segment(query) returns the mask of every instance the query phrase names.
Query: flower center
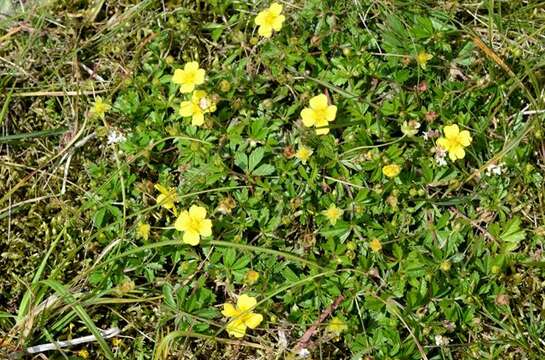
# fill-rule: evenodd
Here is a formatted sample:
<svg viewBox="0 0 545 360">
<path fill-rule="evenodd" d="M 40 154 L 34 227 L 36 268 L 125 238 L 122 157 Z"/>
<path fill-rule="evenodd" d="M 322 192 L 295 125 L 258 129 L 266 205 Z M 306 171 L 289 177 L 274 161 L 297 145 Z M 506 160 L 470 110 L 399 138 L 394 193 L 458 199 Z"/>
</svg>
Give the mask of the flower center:
<svg viewBox="0 0 545 360">
<path fill-rule="evenodd" d="M 189 228 L 193 231 L 198 233 L 199 231 L 201 222 L 200 219 L 190 218 L 189 224 Z"/>
<path fill-rule="evenodd" d="M 276 15 L 274 13 L 270 12 L 268 12 L 265 17 L 264 21 L 268 26 L 272 26 L 276 18 Z"/>
<path fill-rule="evenodd" d="M 185 75 L 185 82 L 188 83 L 194 83 L 195 81 L 195 72 L 193 71 L 187 71 Z"/>
<path fill-rule="evenodd" d="M 316 120 L 318 122 L 323 122 L 327 117 L 327 108 L 316 108 L 318 109 L 313 109 L 315 114 Z"/>
</svg>

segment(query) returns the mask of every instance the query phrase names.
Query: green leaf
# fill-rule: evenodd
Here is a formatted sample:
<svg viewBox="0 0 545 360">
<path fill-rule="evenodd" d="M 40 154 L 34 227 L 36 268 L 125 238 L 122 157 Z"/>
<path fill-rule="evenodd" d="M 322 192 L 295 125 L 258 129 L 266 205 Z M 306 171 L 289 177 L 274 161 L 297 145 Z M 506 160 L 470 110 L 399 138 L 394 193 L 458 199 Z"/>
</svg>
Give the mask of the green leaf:
<svg viewBox="0 0 545 360">
<path fill-rule="evenodd" d="M 264 157 L 264 148 L 261 147 L 256 149 L 250 154 L 249 158 L 248 167 L 248 171 L 251 172 L 254 170 Z"/>
<path fill-rule="evenodd" d="M 521 222 L 520 218 L 514 217 L 503 226 L 503 230 L 499 237 L 502 241 L 507 243 L 503 245 L 504 250 L 508 252 L 514 250 L 518 247 L 520 243 L 525 237 L 525 230 L 520 228 Z"/>
<path fill-rule="evenodd" d="M 248 169 L 248 157 L 245 153 L 237 152 L 234 157 L 235 164 L 239 167 L 245 171 L 249 170 Z"/>
<path fill-rule="evenodd" d="M 275 171 L 275 167 L 273 165 L 267 164 L 263 164 L 265 165 L 262 165 L 258 168 L 252 172 L 252 175 L 257 176 L 266 176 L 270 175 Z"/>
</svg>

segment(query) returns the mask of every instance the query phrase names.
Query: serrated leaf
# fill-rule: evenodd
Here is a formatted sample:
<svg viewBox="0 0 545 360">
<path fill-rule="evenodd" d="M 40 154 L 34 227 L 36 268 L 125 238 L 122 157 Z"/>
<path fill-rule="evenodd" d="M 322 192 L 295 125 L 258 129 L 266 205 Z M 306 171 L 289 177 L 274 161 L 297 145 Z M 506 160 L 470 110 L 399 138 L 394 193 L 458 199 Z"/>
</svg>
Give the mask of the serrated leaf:
<svg viewBox="0 0 545 360">
<path fill-rule="evenodd" d="M 258 168 L 252 172 L 252 175 L 257 176 L 265 176 L 270 175 L 275 171 L 275 167 L 273 165 L 267 164 L 263 164 L 265 165 L 262 165 Z"/>
<path fill-rule="evenodd" d="M 248 171 L 251 172 L 254 170 L 264 157 L 264 148 L 260 147 L 262 148 L 256 148 L 250 155 L 248 161 Z"/>
<path fill-rule="evenodd" d="M 248 167 L 248 156 L 245 154 L 240 152 L 236 152 L 234 157 L 234 161 L 236 165 L 245 171 L 247 171 Z"/>
</svg>

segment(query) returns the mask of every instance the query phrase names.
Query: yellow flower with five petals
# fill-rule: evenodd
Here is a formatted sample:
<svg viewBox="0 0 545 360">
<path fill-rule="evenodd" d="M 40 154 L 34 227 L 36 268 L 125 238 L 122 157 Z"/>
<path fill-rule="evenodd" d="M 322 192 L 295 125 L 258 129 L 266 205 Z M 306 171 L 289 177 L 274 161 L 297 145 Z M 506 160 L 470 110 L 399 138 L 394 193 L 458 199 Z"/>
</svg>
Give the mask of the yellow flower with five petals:
<svg viewBox="0 0 545 360">
<path fill-rule="evenodd" d="M 156 199 L 157 204 L 169 210 L 173 208 L 175 213 L 175 204 L 178 200 L 176 189 L 172 187 L 168 188 L 159 184 L 157 184 L 153 187 L 160 192 Z"/>
<path fill-rule="evenodd" d="M 255 313 L 252 311 L 255 307 L 257 303 L 256 298 L 243 294 L 238 297 L 236 306 L 230 303 L 225 303 L 222 313 L 225 317 L 233 318 L 227 325 L 227 332 L 232 336 L 239 338 L 244 337 L 247 328 L 254 329 L 262 322 L 263 318 L 262 314 Z"/>
<path fill-rule="evenodd" d="M 454 124 L 455 125 L 449 125 L 444 127 L 443 131 L 444 133 L 444 137 L 442 137 L 437 140 L 437 144 L 443 149 L 447 151 L 450 159 L 454 161 L 458 159 L 463 159 L 465 156 L 465 152 L 464 148 L 470 146 L 472 139 L 470 133 L 466 130 L 460 131 L 458 125 Z"/>
<path fill-rule="evenodd" d="M 210 113 L 216 111 L 216 105 L 206 92 L 202 90 L 195 90 L 192 95 L 191 101 L 183 101 L 180 106 L 180 110 L 179 112 L 182 117 L 192 117 L 192 125 L 197 126 L 203 125 L 204 121 L 204 113 Z"/>
<path fill-rule="evenodd" d="M 189 62 L 185 64 L 184 69 L 176 69 L 172 78 L 172 81 L 176 84 L 181 85 L 180 90 L 183 93 L 190 93 L 194 90 L 196 86 L 204 83 L 205 79 L 205 70 L 200 68 L 198 62 Z"/>
<path fill-rule="evenodd" d="M 271 38 L 273 30 L 277 32 L 281 30 L 283 23 L 285 20 L 285 16 L 281 14 L 283 7 L 281 4 L 276 3 L 272 3 L 269 8 L 264 10 L 260 12 L 255 19 L 255 24 L 259 26 L 258 33 L 261 36 L 268 38 Z"/>
<path fill-rule="evenodd" d="M 325 94 L 320 94 L 310 99 L 309 103 L 310 107 L 304 108 L 301 112 L 303 124 L 307 127 L 316 126 L 316 134 L 320 135 L 329 133 L 328 123 L 335 120 L 337 109 L 336 105 L 329 105 L 328 100 Z"/>
<path fill-rule="evenodd" d="M 192 205 L 188 211 L 182 211 L 179 215 L 174 225 L 176 230 L 184 232 L 183 238 L 183 242 L 193 246 L 198 244 L 201 236 L 206 237 L 212 235 L 212 221 L 206 218 L 207 213 L 205 208 L 200 206 Z"/>
</svg>

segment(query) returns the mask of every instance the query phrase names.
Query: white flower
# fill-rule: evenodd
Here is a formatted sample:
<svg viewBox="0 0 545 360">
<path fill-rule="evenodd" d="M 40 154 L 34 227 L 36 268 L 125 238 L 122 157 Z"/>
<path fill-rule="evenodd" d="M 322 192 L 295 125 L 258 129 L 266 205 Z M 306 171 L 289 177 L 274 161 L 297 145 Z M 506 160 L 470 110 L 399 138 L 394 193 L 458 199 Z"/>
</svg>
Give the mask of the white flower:
<svg viewBox="0 0 545 360">
<path fill-rule="evenodd" d="M 109 145 L 118 143 L 123 142 L 126 140 L 126 137 L 121 133 L 114 130 L 113 131 L 112 129 L 108 135 L 107 144 Z"/>
<path fill-rule="evenodd" d="M 443 149 L 440 147 L 436 147 L 435 150 L 435 159 L 436 163 L 440 166 L 444 166 L 448 164 L 447 163 L 445 159 L 447 152 Z"/>
<path fill-rule="evenodd" d="M 440 335 L 436 335 L 435 338 L 435 342 L 437 346 L 447 346 L 451 340 L 448 338 Z"/>
<path fill-rule="evenodd" d="M 412 121 L 404 121 L 401 127 L 401 130 L 404 135 L 410 137 L 415 136 L 418 132 L 421 125 L 420 123 L 414 120 L 410 120 Z"/>
<path fill-rule="evenodd" d="M 298 356 L 304 358 L 308 357 L 310 355 L 310 351 L 308 349 L 304 348 L 303 348 L 298 352 Z"/>
<path fill-rule="evenodd" d="M 486 175 L 489 176 L 497 175 L 501 175 L 504 170 L 503 167 L 505 164 L 503 163 L 499 163 L 501 164 L 492 164 L 488 165 L 485 171 Z"/>
</svg>

